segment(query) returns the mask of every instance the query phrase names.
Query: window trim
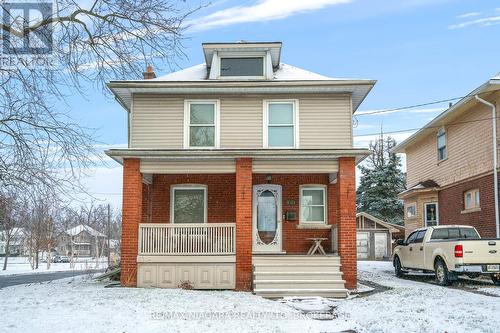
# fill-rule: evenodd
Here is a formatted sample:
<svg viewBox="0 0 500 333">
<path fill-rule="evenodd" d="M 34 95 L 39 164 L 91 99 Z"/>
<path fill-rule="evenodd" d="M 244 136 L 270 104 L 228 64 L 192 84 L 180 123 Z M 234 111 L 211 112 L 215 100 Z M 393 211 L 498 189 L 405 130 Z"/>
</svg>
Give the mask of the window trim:
<svg viewBox="0 0 500 333">
<path fill-rule="evenodd" d="M 266 54 L 261 52 L 255 53 L 244 53 L 239 52 L 235 53 L 225 53 L 219 54 L 217 61 L 218 61 L 218 65 L 217 78 L 223 80 L 247 80 L 262 79 L 266 78 L 266 72 L 267 68 L 266 63 Z M 262 58 L 262 66 L 263 66 L 262 70 L 263 76 L 222 76 L 221 72 L 222 66 L 222 58 Z"/>
<path fill-rule="evenodd" d="M 202 224 L 203 223 L 207 223 L 208 201 L 208 186 L 203 184 L 175 184 L 177 185 L 172 185 L 170 189 L 170 223 L 175 224 L 174 211 L 174 202 L 175 190 L 198 189 L 200 189 L 204 191 L 204 215 Z"/>
<path fill-rule="evenodd" d="M 309 225 L 307 226 L 316 225 L 328 225 L 328 213 L 327 194 L 328 196 L 327 190 L 327 186 L 320 184 L 307 184 L 299 186 L 299 225 Z M 324 217 L 324 221 L 305 221 L 302 219 L 303 201 L 303 190 L 321 190 L 323 193 L 323 203 Z M 313 205 L 317 207 L 321 205 Z"/>
<path fill-rule="evenodd" d="M 463 193 L 463 197 L 464 203 L 463 208 L 464 206 L 464 211 L 475 210 L 480 209 L 481 207 L 481 196 L 479 188 L 474 188 L 469 190 L 468 190 Z M 466 197 L 470 192 L 472 199 L 472 205 L 471 207 L 467 207 L 467 202 Z M 479 196 L 479 199 L 476 205 L 476 192 Z"/>
<path fill-rule="evenodd" d="M 427 227 L 433 227 L 428 225 L 427 224 L 427 205 L 435 205 L 436 207 L 436 225 L 432 225 L 435 226 L 439 226 L 439 206 L 437 201 L 435 202 L 425 202 L 424 205 L 424 210 L 423 214 L 424 226 Z"/>
<path fill-rule="evenodd" d="M 184 149 L 215 149 L 220 148 L 220 99 L 186 99 L 184 102 L 184 124 L 183 143 Z M 214 146 L 196 146 L 190 147 L 190 130 L 191 126 L 190 121 L 190 104 L 214 104 L 214 130 L 215 134 L 214 142 Z"/>
<path fill-rule="evenodd" d="M 299 149 L 299 99 L 269 99 L 267 100 L 263 100 L 263 148 L 268 149 Z M 268 137 L 269 119 L 269 104 L 289 104 L 291 103 L 293 107 L 293 124 L 294 130 L 293 129 L 294 138 L 294 142 L 292 146 L 269 147 Z"/>
<path fill-rule="evenodd" d="M 405 208 L 405 217 L 409 219 L 412 219 L 417 217 L 417 206 L 416 202 L 411 202 L 413 203 L 408 203 Z M 414 208 L 414 215 L 410 216 L 408 216 L 408 208 L 413 206 Z"/>
<path fill-rule="evenodd" d="M 447 133 L 445 128 L 443 127 L 439 129 L 436 135 L 436 147 L 437 159 L 438 163 L 443 161 L 447 159 L 448 158 L 447 145 Z M 439 137 L 442 137 L 440 136 L 444 136 L 444 146 L 440 148 L 443 149 L 444 149 L 444 156 L 441 160 L 439 154 L 440 149 L 439 144 Z"/>
</svg>

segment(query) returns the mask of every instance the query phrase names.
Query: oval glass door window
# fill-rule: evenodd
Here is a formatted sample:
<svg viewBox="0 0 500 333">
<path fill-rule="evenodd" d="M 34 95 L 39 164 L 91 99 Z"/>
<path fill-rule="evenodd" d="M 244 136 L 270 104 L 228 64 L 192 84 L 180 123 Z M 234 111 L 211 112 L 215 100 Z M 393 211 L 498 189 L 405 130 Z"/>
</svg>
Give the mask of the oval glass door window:
<svg viewBox="0 0 500 333">
<path fill-rule="evenodd" d="M 257 209 L 258 210 L 257 217 L 257 227 L 258 235 L 260 239 L 263 243 L 267 245 L 272 243 L 276 236 L 277 230 L 277 206 L 275 197 L 273 193 L 269 190 L 265 190 L 260 194 L 258 198 Z"/>
</svg>

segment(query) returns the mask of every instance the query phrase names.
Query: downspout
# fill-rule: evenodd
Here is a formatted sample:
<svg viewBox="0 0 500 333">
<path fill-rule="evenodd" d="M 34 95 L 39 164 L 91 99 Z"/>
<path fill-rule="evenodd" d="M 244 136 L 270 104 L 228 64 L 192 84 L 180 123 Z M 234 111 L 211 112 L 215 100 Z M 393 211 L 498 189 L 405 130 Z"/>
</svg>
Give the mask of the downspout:
<svg viewBox="0 0 500 333">
<path fill-rule="evenodd" d="M 493 159 L 494 159 L 493 163 L 494 171 L 493 170 L 494 178 L 494 189 L 495 211 L 496 233 L 496 238 L 500 238 L 500 228 L 499 217 L 498 194 L 498 174 L 497 170 L 498 166 L 497 155 L 497 137 L 496 110 L 496 106 L 493 104 L 481 98 L 477 95 L 475 95 L 476 100 L 492 108 L 493 130 Z"/>
</svg>

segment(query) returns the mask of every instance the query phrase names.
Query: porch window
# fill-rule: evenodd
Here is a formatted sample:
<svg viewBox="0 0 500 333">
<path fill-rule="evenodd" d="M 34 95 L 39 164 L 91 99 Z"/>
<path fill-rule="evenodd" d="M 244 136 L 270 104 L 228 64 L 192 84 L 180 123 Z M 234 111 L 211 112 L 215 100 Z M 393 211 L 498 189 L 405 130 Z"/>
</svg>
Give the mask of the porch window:
<svg viewBox="0 0 500 333">
<path fill-rule="evenodd" d="M 305 186 L 300 188 L 300 217 L 301 215 L 300 223 L 322 224 L 326 224 L 327 219 L 326 218 L 326 191 L 325 187 L 315 186 Z"/>
<path fill-rule="evenodd" d="M 171 223 L 207 223 L 207 191 L 206 186 L 196 186 L 184 185 L 182 186 L 173 186 L 171 192 Z"/>
<path fill-rule="evenodd" d="M 265 101 L 264 120 L 265 120 L 264 139 L 264 148 L 297 148 L 297 105 L 296 101 Z"/>
<path fill-rule="evenodd" d="M 437 138 L 437 145 L 438 161 L 441 161 L 447 158 L 446 139 L 446 132 L 444 128 L 442 128 L 438 131 Z"/>
<path fill-rule="evenodd" d="M 185 148 L 213 148 L 218 147 L 219 129 L 218 122 L 219 116 L 219 105 L 218 101 L 186 101 L 185 112 L 185 120 L 184 143 Z"/>
<path fill-rule="evenodd" d="M 480 208 L 480 193 L 478 189 L 474 189 L 468 191 L 464 193 L 464 205 L 466 210 L 469 209 L 473 209 Z"/>
</svg>

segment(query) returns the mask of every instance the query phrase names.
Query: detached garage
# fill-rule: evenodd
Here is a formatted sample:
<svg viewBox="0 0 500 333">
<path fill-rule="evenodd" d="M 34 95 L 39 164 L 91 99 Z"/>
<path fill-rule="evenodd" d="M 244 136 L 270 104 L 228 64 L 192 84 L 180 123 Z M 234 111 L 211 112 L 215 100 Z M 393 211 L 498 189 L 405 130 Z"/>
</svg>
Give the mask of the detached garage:
<svg viewBox="0 0 500 333">
<path fill-rule="evenodd" d="M 365 212 L 361 212 L 356 214 L 357 228 L 357 258 L 360 259 L 376 260 L 387 259 L 392 256 L 392 244 L 393 234 L 399 233 L 401 227 L 383 221 Z"/>
</svg>

